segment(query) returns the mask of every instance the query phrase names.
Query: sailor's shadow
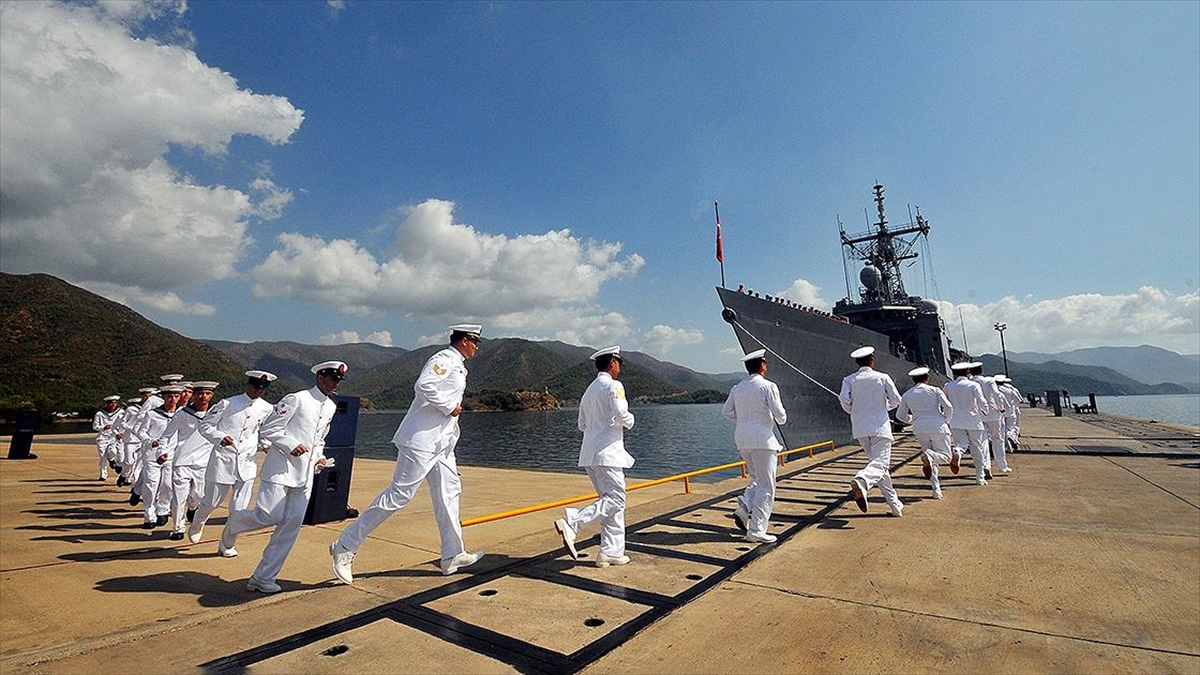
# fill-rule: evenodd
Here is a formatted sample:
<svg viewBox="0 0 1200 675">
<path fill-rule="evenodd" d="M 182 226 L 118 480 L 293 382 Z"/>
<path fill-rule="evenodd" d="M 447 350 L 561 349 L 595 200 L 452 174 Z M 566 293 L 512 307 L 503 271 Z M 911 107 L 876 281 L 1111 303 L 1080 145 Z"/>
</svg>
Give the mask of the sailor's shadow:
<svg viewBox="0 0 1200 675">
<path fill-rule="evenodd" d="M 102 520 L 125 519 L 134 514 L 129 511 L 117 512 L 107 509 L 103 509 L 87 506 L 73 506 L 65 508 L 31 509 L 22 512 L 43 518 L 52 519 L 85 520 L 89 521 Z"/>
<path fill-rule="evenodd" d="M 65 554 L 57 557 L 61 560 L 76 562 L 105 562 L 155 559 L 156 560 L 171 559 L 183 561 L 185 565 L 190 565 L 192 561 L 209 559 L 219 557 L 215 543 L 203 543 L 196 545 L 188 545 L 166 539 L 167 533 L 163 533 L 155 539 L 151 540 L 144 537 L 136 542 L 150 545 L 137 548 L 102 551 L 84 551 Z"/>
<path fill-rule="evenodd" d="M 636 543 L 648 545 L 669 546 L 692 544 L 715 543 L 727 543 L 739 541 L 730 534 L 737 534 L 731 527 L 729 533 L 723 533 L 703 531 L 690 532 L 648 531 L 642 530 L 627 534 L 627 540 Z"/>
<path fill-rule="evenodd" d="M 372 572 L 354 573 L 354 579 L 414 578 L 429 577 L 436 577 L 443 578 L 449 583 L 463 578 L 492 572 L 501 567 L 520 561 L 525 562 L 528 558 L 517 558 L 501 554 L 486 553 L 484 557 L 473 565 L 461 568 L 452 575 L 443 575 L 440 568 L 440 559 L 435 559 L 406 568 Z"/>
<path fill-rule="evenodd" d="M 193 571 L 178 571 L 139 576 L 127 576 L 101 580 L 95 586 L 96 591 L 108 593 L 171 593 L 197 596 L 199 604 L 204 607 L 225 607 L 246 604 L 262 597 L 262 595 L 246 590 L 246 579 L 227 580 L 217 576 Z M 280 578 L 277 582 L 285 593 L 331 586 L 330 581 L 317 584 L 305 584 Z"/>
<path fill-rule="evenodd" d="M 849 520 L 842 518 L 826 518 L 820 522 L 817 526 L 818 529 L 853 529 Z"/>
</svg>

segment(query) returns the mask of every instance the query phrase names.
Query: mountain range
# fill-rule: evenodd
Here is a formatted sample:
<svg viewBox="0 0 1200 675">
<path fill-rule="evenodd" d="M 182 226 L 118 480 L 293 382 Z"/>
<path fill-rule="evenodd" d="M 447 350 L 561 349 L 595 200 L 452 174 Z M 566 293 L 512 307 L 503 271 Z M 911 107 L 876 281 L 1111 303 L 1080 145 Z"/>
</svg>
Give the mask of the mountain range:
<svg viewBox="0 0 1200 675">
<path fill-rule="evenodd" d="M 1144 345 L 1136 347 L 1099 347 L 1078 349 L 1052 354 L 1036 352 L 1011 352 L 1008 356 L 1010 362 L 1015 361 L 1031 364 L 1047 365 L 1052 362 L 1081 366 L 1098 366 L 1107 368 L 1138 382 L 1151 384 L 1170 383 L 1181 385 L 1193 393 L 1200 392 L 1200 354 L 1183 355 L 1154 346 Z"/>
</svg>

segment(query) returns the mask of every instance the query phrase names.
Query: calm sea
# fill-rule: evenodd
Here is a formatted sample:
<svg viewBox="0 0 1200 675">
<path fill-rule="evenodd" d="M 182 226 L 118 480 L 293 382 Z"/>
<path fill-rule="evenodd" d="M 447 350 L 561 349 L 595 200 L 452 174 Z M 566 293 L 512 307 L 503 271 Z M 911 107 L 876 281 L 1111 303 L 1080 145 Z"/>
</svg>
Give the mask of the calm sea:
<svg viewBox="0 0 1200 675">
<path fill-rule="evenodd" d="M 1141 419 L 1171 422 L 1196 426 L 1200 426 L 1200 394 L 1184 394 L 1180 395 L 1154 395 L 1109 397 L 1097 396 L 1097 407 L 1099 411 L 1128 416 Z M 1086 396 L 1082 402 L 1086 402 Z"/>
<path fill-rule="evenodd" d="M 456 454 L 460 464 L 562 472 L 583 471 L 577 467 L 581 433 L 577 428 L 577 408 L 553 411 L 504 412 L 463 414 L 460 419 L 461 435 Z M 634 428 L 625 432 L 625 446 L 637 462 L 626 474 L 640 478 L 655 478 L 740 460 L 733 442 L 734 424 L 722 417 L 720 403 L 637 407 L 631 409 L 636 419 Z M 390 441 L 403 416 L 403 412 L 360 413 L 355 454 L 360 457 L 394 459 L 397 451 Z M 739 475 L 738 469 L 706 475 L 696 480 L 714 481 Z"/>
</svg>

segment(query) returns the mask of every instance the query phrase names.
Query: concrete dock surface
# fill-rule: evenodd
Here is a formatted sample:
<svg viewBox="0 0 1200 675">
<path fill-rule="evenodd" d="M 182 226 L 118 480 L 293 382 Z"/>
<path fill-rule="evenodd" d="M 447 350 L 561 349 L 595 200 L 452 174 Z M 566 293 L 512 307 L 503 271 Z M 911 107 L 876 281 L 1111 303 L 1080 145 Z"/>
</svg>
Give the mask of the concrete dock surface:
<svg viewBox="0 0 1200 675">
<path fill-rule="evenodd" d="M 425 493 L 375 531 L 355 559 L 353 587 L 334 581 L 327 549 L 346 522 L 304 527 L 278 581 L 284 591 L 271 597 L 247 591 L 244 585 L 259 559 L 270 530 L 240 537 L 236 559 L 215 553 L 225 511 L 217 510 L 198 545 L 166 540 L 170 527 L 143 531 L 141 509 L 127 505 L 127 490 L 96 480 L 96 453 L 90 436 L 34 438 L 35 461 L 0 460 L 0 673 L 192 672 L 197 671 L 407 673 L 913 673 L 1200 673 L 1200 428 L 1137 422 L 1104 414 L 1060 417 L 1036 409 L 1024 411 L 1022 451 L 1010 456 L 1014 472 L 977 487 L 968 462 L 957 477 L 942 467 L 944 500 L 933 500 L 910 435 L 900 436 L 893 454 L 895 483 L 906 506 L 903 518 L 892 518 L 876 490 L 865 515 L 847 498 L 849 479 L 866 461 L 857 445 L 790 462 L 780 469 L 771 545 L 753 545 L 732 536 L 733 499 L 746 481 L 671 483 L 630 493 L 627 520 L 629 566 L 594 568 L 596 530 L 580 533 L 585 559 L 571 561 L 551 525 L 561 510 L 546 511 L 465 528 L 467 548 L 487 550 L 484 560 L 448 578 L 437 567 L 438 535 Z M 592 492 L 586 476 L 462 466 L 464 519 Z M 362 510 L 390 480 L 394 463 L 360 458 L 354 464 L 350 504 Z"/>
</svg>

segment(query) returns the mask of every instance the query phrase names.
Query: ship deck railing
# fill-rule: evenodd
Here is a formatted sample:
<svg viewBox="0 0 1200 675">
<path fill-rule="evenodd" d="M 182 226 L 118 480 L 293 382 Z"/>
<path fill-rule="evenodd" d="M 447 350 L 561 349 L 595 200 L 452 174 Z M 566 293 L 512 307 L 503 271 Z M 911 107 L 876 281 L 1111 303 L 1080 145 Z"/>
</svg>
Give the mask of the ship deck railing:
<svg viewBox="0 0 1200 675">
<path fill-rule="evenodd" d="M 511 510 L 464 520 L 461 521 L 461 526 L 465 527 L 482 524 L 593 500 L 599 497 L 598 493 L 594 493 L 523 507 Z M 743 478 L 747 477 L 745 460 L 686 472 L 638 483 L 627 487 L 625 492 L 630 492 L 682 480 L 685 494 L 691 494 L 691 479 L 702 475 L 739 468 Z M 834 441 L 830 440 L 775 453 L 781 465 L 786 464 L 788 456 L 806 452 L 811 459 L 818 449 L 828 447 L 828 452 L 836 452 Z"/>
</svg>

